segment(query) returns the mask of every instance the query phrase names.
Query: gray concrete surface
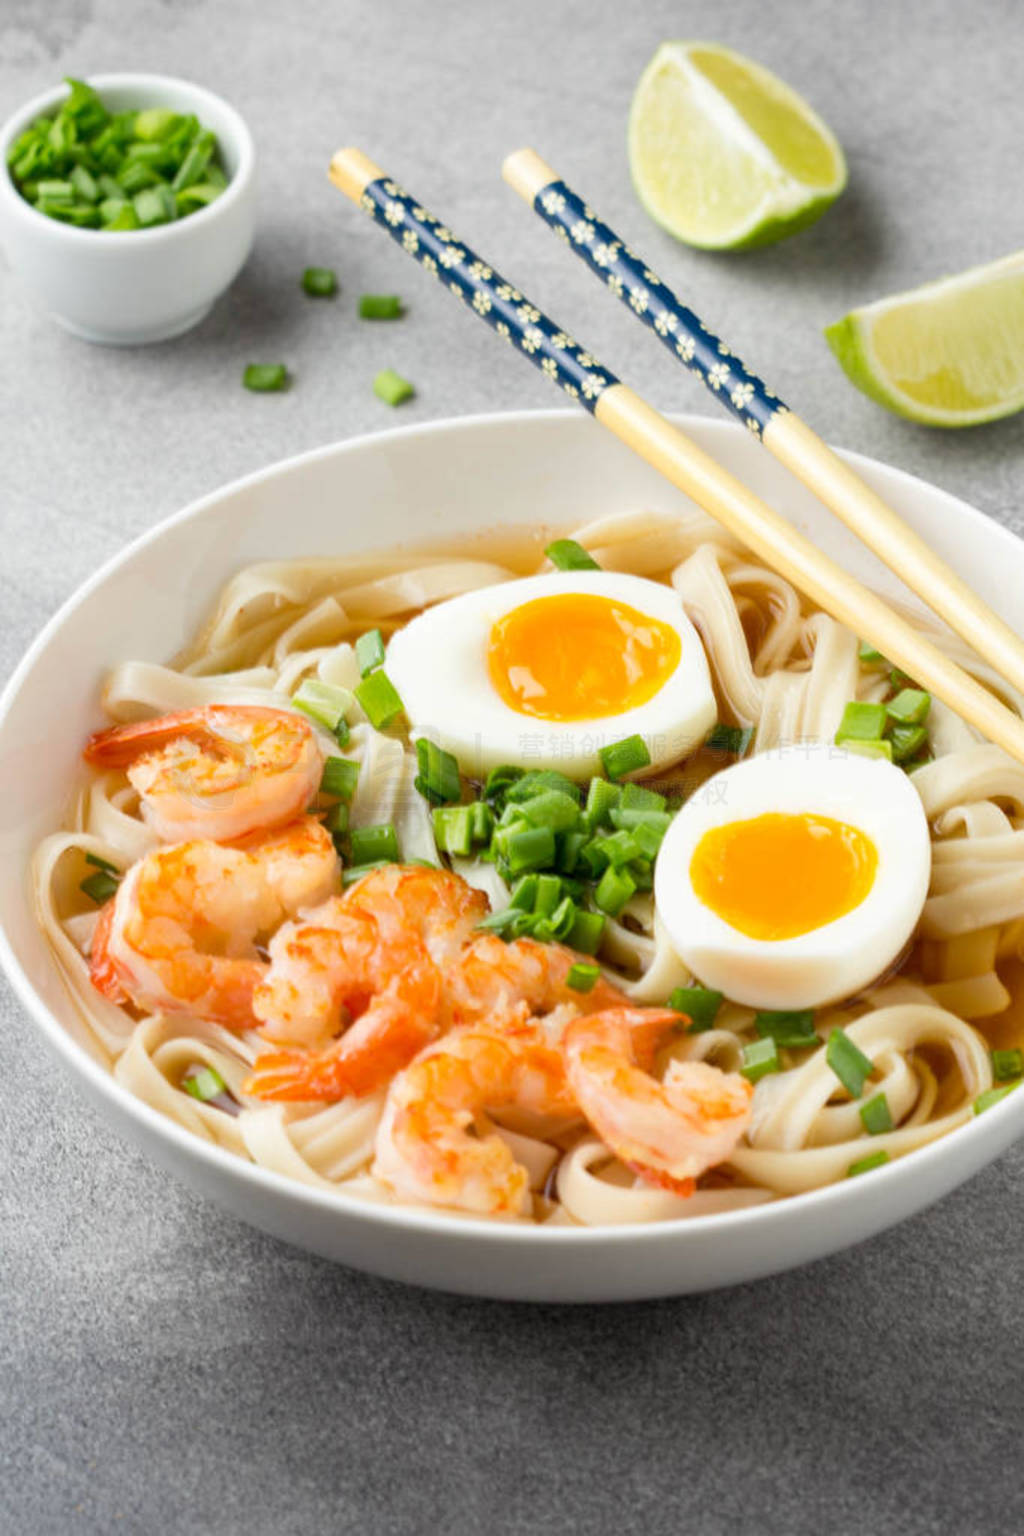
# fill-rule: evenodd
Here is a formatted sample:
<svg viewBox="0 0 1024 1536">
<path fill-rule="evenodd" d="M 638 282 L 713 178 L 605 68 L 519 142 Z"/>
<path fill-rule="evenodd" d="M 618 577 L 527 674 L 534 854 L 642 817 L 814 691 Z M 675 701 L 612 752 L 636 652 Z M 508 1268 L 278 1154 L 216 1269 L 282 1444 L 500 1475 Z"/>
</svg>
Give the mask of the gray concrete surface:
<svg viewBox="0 0 1024 1536">
<path fill-rule="evenodd" d="M 552 401 L 547 384 L 467 320 L 325 184 L 324 163 L 337 143 L 360 142 L 620 371 L 665 406 L 712 410 L 698 389 L 591 282 L 497 179 L 503 153 L 531 140 L 830 438 L 919 472 L 1020 529 L 1021 419 L 968 434 L 936 435 L 888 417 L 846 385 L 822 341 L 819 327 L 855 303 L 1024 245 L 1020 197 L 1024 12 L 1014 0 L 957 4 L 647 0 L 517 0 L 517 4 L 238 0 L 1 0 L 0 113 L 69 72 L 146 68 L 189 75 L 228 95 L 253 125 L 262 164 L 257 248 L 240 281 L 199 330 L 172 345 L 124 353 L 86 347 L 37 314 L 0 263 L 0 671 L 7 672 L 40 625 L 102 559 L 196 495 L 283 455 L 399 420 L 369 392 L 373 373 L 390 364 L 418 384 L 402 422 Z M 766 1283 L 703 1298 L 603 1309 L 519 1308 L 429 1295 L 330 1267 L 249 1230 L 169 1181 L 112 1136 L 76 1098 L 5 989 L 0 996 L 0 1527 L 5 1532 L 359 1533 L 363 1536 L 578 1533 L 1003 1533 L 1022 1529 L 1022 1148 L 934 1209 L 858 1250 Z M 656 42 L 669 35 L 718 37 L 772 65 L 824 112 L 850 153 L 851 188 L 825 221 L 787 246 L 730 259 L 689 253 L 651 227 L 631 195 L 622 148 L 629 91 Z M 238 384 L 243 363 L 283 359 L 295 370 L 296 387 L 283 397 L 251 397 Z M 359 325 L 352 298 L 366 289 L 407 294 L 410 316 L 397 327 Z M 337 266 L 344 294 L 333 306 L 304 301 L 295 280 L 307 262 Z"/>
</svg>

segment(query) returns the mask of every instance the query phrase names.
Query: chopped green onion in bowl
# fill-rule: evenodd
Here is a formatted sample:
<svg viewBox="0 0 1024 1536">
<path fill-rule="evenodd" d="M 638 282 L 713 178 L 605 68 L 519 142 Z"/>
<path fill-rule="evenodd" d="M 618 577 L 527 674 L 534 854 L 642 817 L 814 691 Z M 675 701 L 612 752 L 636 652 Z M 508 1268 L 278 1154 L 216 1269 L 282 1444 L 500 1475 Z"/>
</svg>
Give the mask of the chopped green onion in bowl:
<svg viewBox="0 0 1024 1536">
<path fill-rule="evenodd" d="M 181 113 L 165 108 L 111 111 L 88 82 L 67 76 L 68 93 L 52 116 L 40 115 L 20 133 L 8 151 L 8 171 L 21 196 L 44 216 L 84 229 L 113 233 L 146 229 L 184 219 L 215 201 L 228 186 L 228 176 L 220 161 L 216 136 L 192 113 Z"/>
</svg>

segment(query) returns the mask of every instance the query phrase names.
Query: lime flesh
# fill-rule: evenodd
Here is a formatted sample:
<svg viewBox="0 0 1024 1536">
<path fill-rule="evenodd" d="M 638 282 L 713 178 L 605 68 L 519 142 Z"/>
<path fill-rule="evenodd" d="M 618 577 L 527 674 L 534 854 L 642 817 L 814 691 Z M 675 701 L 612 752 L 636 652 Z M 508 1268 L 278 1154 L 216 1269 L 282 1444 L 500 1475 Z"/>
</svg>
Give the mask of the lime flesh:
<svg viewBox="0 0 1024 1536">
<path fill-rule="evenodd" d="M 779 240 L 814 221 L 842 191 L 846 180 L 845 160 L 833 135 L 802 98 L 764 68 L 727 49 L 708 43 L 672 42 L 662 44 L 638 83 L 630 115 L 628 146 L 631 172 L 638 195 L 653 218 L 681 240 L 705 248 L 732 249 Z"/>
</svg>

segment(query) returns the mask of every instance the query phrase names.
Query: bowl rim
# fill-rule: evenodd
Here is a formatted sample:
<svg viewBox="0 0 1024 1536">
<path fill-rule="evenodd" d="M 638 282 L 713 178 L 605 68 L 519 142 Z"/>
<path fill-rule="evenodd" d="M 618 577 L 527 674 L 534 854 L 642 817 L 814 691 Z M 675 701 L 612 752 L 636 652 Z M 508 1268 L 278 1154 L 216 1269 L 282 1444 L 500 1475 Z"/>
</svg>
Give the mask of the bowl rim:
<svg viewBox="0 0 1024 1536">
<path fill-rule="evenodd" d="M 225 213 L 245 195 L 253 180 L 256 151 L 250 130 L 241 114 L 223 97 L 207 87 L 185 78 L 142 71 L 122 71 L 91 75 L 86 82 L 101 94 L 104 89 L 144 87 L 173 94 L 184 91 L 213 103 L 230 125 L 230 135 L 239 163 L 220 197 L 184 218 L 145 229 L 113 231 L 77 227 L 52 218 L 36 209 L 21 193 L 13 179 L 7 156 L 12 141 L 37 118 L 56 106 L 69 90 L 64 80 L 21 105 L 0 126 L 0 199 L 16 216 L 27 220 L 31 228 L 40 228 L 40 220 L 58 238 L 101 243 L 97 250 L 121 243 L 117 237 L 131 237 L 133 246 L 189 237 L 187 232 L 206 227 L 213 219 Z"/>
<path fill-rule="evenodd" d="M 122 1087 L 112 1073 L 75 1043 L 37 992 L 0 923 L 0 964 L 23 1007 L 74 1078 L 82 1075 L 99 1096 L 135 1123 L 143 1148 L 151 1135 L 208 1167 L 212 1173 L 291 1200 L 325 1220 L 361 1220 L 398 1232 L 410 1228 L 439 1241 L 601 1247 L 607 1243 L 651 1246 L 704 1240 L 712 1233 L 786 1225 L 787 1219 L 840 1209 L 868 1187 L 894 1192 L 950 1156 L 950 1148 L 965 1141 L 992 1140 L 994 1129 L 1016 1116 L 1024 1133 L 1024 1093 L 1011 1095 L 943 1136 L 872 1171 L 870 1181 L 843 1179 L 823 1187 L 736 1210 L 653 1222 L 585 1227 L 555 1227 L 503 1221 L 444 1210 L 374 1202 L 337 1190 L 322 1190 L 248 1161 L 192 1133 Z M 218 486 L 143 532 L 105 562 L 68 597 L 35 637 L 0 693 L 0 738 L 9 712 L 35 662 L 57 636 L 68 616 L 115 572 L 172 529 L 201 518 L 223 500 L 257 484 L 285 478 L 299 466 L 365 449 L 370 444 L 534 422 L 580 420 L 578 411 L 554 408 L 478 413 L 368 432 L 300 452 Z M 966 502 L 904 470 L 854 451 L 838 450 L 855 468 L 879 468 L 911 487 L 923 486 L 957 506 L 959 513 L 1019 550 L 1019 537 Z M 670 420 L 724 438 L 747 435 L 738 424 L 675 411 Z"/>
</svg>

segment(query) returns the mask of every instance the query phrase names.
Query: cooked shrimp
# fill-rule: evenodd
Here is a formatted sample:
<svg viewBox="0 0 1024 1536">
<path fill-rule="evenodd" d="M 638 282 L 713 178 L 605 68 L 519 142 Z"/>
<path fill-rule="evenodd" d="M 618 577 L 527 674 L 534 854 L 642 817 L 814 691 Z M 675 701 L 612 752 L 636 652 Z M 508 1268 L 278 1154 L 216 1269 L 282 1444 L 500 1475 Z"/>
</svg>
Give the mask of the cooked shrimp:
<svg viewBox="0 0 1024 1536">
<path fill-rule="evenodd" d="M 384 1084 L 447 1026 L 440 968 L 456 954 L 487 907 L 486 898 L 458 877 L 443 870 L 393 865 L 370 873 L 342 896 L 284 926 L 270 942 L 270 971 L 253 998 L 267 1038 L 305 1047 L 261 1055 L 246 1086 L 249 1092 L 275 1100 L 337 1099 L 370 1093 Z M 350 1019 L 354 1020 L 337 1039 L 330 1038 Z"/>
<path fill-rule="evenodd" d="M 255 947 L 287 918 L 309 904 L 322 902 L 340 883 L 340 865 L 331 838 L 315 818 L 305 818 L 240 850 L 208 841 L 194 841 L 158 848 L 131 867 L 98 923 L 91 951 L 91 975 L 97 989 L 119 1001 L 126 997 L 145 1011 L 186 1012 L 236 1028 L 252 1027 L 258 1022 L 252 1010 L 253 991 L 268 968 Z"/>
<path fill-rule="evenodd" d="M 562 945 L 521 938 L 508 943 L 493 935 L 484 934 L 467 944 L 448 971 L 453 1019 L 461 1023 L 504 1017 L 517 1006 L 521 1014 L 546 1014 L 563 1004 L 572 1003 L 579 1012 L 589 1013 L 628 1005 L 627 996 L 602 977 L 586 994 L 568 987 L 567 978 L 572 965 L 587 958 Z"/>
<path fill-rule="evenodd" d="M 83 753 L 87 761 L 101 768 L 124 768 L 141 801 L 143 817 L 161 839 L 172 843 L 198 837 L 228 842 L 290 822 L 307 808 L 317 793 L 323 766 L 322 752 L 311 724 L 298 713 L 270 708 L 211 704 L 152 719 L 110 728 L 91 737 Z"/>
<path fill-rule="evenodd" d="M 531 1022 L 501 1030 L 475 1026 L 457 1029 L 425 1049 L 391 1084 L 377 1136 L 373 1174 L 399 1197 L 493 1216 L 518 1216 L 526 1210 L 529 1181 L 528 1171 L 516 1162 L 510 1147 L 497 1134 L 475 1137 L 470 1131 L 476 1114 L 512 1104 L 538 1114 L 572 1115 L 576 1108 L 566 1080 L 563 1056 L 537 1024 Z"/>
<path fill-rule="evenodd" d="M 668 1010 L 624 1008 L 582 1017 L 569 1024 L 562 1043 L 567 1075 L 578 1104 L 595 1131 L 616 1156 L 643 1179 L 683 1195 L 692 1193 L 698 1175 L 727 1159 L 749 1122 L 752 1085 L 739 1074 L 724 1072 L 704 1062 L 671 1062 L 661 1082 L 648 1075 L 656 1048 L 668 1029 L 680 1021 L 680 1016 Z"/>
</svg>

